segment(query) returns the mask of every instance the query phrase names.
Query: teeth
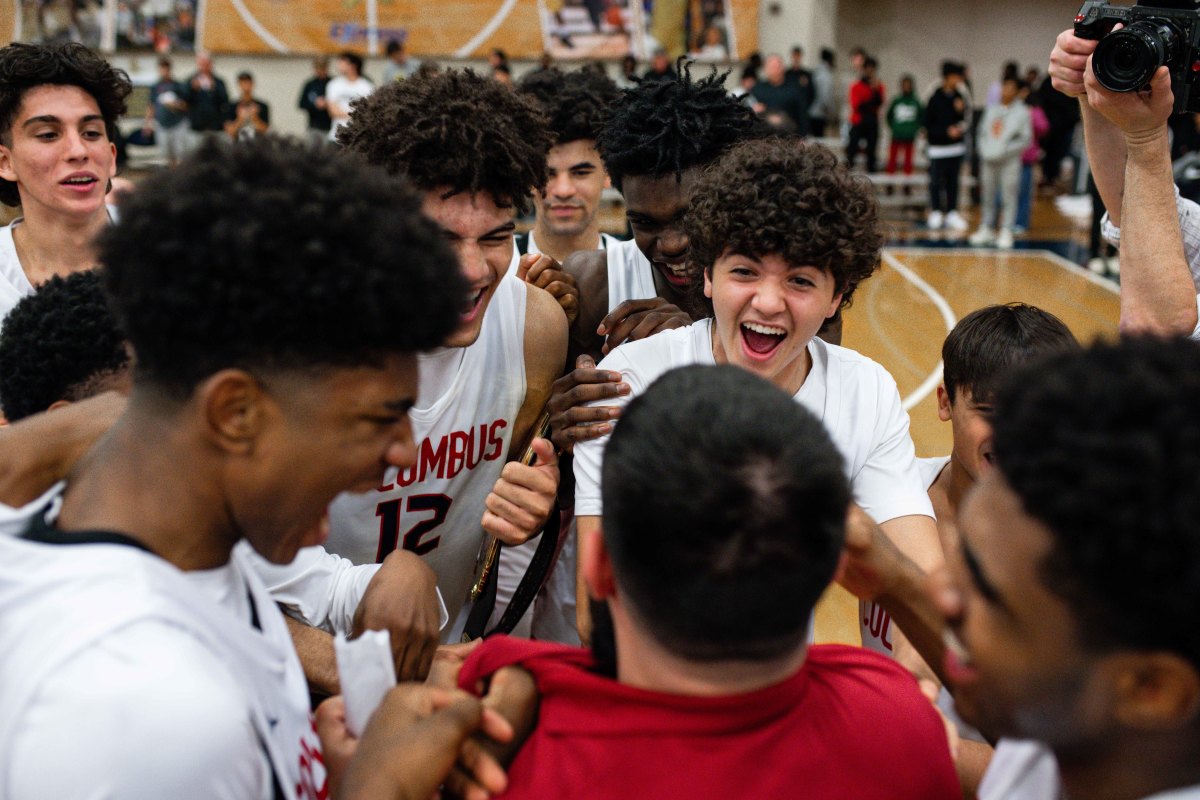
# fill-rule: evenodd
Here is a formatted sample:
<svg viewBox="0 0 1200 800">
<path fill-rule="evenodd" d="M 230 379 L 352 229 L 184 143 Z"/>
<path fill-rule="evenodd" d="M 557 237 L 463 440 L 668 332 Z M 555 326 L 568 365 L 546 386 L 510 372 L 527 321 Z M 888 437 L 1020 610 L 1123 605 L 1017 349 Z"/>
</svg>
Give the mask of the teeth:
<svg viewBox="0 0 1200 800">
<path fill-rule="evenodd" d="M 971 662 L 969 654 L 964 646 L 953 631 L 948 628 L 943 632 L 943 641 L 945 646 L 955 657 L 958 662 L 964 666 L 969 666 Z"/>
<path fill-rule="evenodd" d="M 786 336 L 786 330 L 779 328 L 764 325 L 756 323 L 750 323 L 748 322 L 741 325 L 751 331 L 764 335 L 781 336 Z"/>
<path fill-rule="evenodd" d="M 72 184 L 86 184 L 95 183 L 94 179 L 90 178 L 69 178 L 64 182 Z"/>
</svg>

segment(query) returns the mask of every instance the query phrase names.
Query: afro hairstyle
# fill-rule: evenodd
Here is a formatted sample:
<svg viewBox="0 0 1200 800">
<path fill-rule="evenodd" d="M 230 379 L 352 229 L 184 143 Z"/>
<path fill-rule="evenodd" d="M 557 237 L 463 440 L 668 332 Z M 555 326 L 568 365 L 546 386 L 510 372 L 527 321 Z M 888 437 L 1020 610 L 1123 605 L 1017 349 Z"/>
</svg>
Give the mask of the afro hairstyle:
<svg viewBox="0 0 1200 800">
<path fill-rule="evenodd" d="M 113 307 L 137 355 L 134 387 L 148 384 L 168 396 L 184 399 L 199 381 L 224 368 L 262 370 L 374 365 L 390 354 L 418 352 L 439 345 L 455 327 L 468 290 L 458 270 L 446 268 L 456 260 L 435 224 L 422 214 L 420 197 L 400 181 L 328 146 L 310 146 L 265 135 L 237 145 L 210 139 L 175 170 L 150 177 L 126 200 L 120 221 L 100 235 L 99 248 Z"/>
<path fill-rule="evenodd" d="M 524 208 L 532 194 L 545 185 L 547 178 L 546 157 L 553 143 L 544 115 L 534 99 L 490 78 L 467 70 L 422 74 L 386 85 L 355 103 L 349 122 L 338 131 L 338 142 L 390 174 L 404 176 L 421 191 L 445 190 L 445 198 L 461 192 L 490 194 L 498 206 Z"/>
<path fill-rule="evenodd" d="M 22 299 L 7 316 L 0 331 L 0 403 L 8 420 L 13 422 L 46 409 L 60 400 L 74 402 L 89 397 L 103 386 L 105 378 L 116 375 L 129 366 L 129 354 L 105 295 L 100 274 L 95 269 L 51 278 L 34 293 Z"/>
<path fill-rule="evenodd" d="M 848 306 L 858 285 L 877 270 L 884 239 L 873 188 L 867 178 L 853 174 L 827 147 L 793 138 L 776 137 L 739 143 L 703 172 L 695 185 L 684 225 L 689 244 L 687 257 L 690 269 L 696 274 L 709 270 L 724 253 L 731 252 L 758 259 L 777 254 L 790 264 L 815 266 L 830 272 L 842 297 L 841 308 Z M 703 282 L 695 281 L 698 293 Z"/>
<path fill-rule="evenodd" d="M 132 90 L 131 82 L 124 71 L 114 68 L 101 56 L 79 43 L 70 42 L 59 44 L 40 44 L 12 43 L 0 49 L 0 143 L 12 145 L 11 130 L 16 121 L 25 93 L 34 88 L 50 85 L 79 87 L 95 100 L 103 118 L 109 140 L 117 142 L 117 120 L 126 112 L 126 99 Z M 13 208 L 21 204 L 16 182 L 0 179 L 0 202 Z"/>
<path fill-rule="evenodd" d="M 518 91 L 534 97 L 549 118 L 549 126 L 557 146 L 575 141 L 596 139 L 612 106 L 621 94 L 614 82 L 605 75 L 586 67 L 577 71 L 565 73 L 557 69 L 538 70 L 527 75 L 518 83 Z"/>
<path fill-rule="evenodd" d="M 683 172 L 689 168 L 708 164 L 734 143 L 750 138 L 769 135 L 770 131 L 753 110 L 728 93 L 724 86 L 725 75 L 714 73 L 698 81 L 692 81 L 689 65 L 681 60 L 679 78 L 644 82 L 625 90 L 596 140 L 614 187 L 620 188 L 626 175 L 659 178 L 673 173 L 681 181 Z"/>
<path fill-rule="evenodd" d="M 1020 500 L 1025 512 L 1047 527 L 1052 542 L 1038 569 L 1044 586 L 1064 600 L 1074 615 L 1082 644 L 1097 653 L 1112 649 L 1163 650 L 1179 654 L 1200 670 L 1200 641 L 1179 616 L 1200 606 L 1200 417 L 1196 414 L 1200 388 L 1200 345 L 1186 340 L 1127 339 L 1118 343 L 1097 343 L 1082 351 L 1058 353 L 1012 374 L 998 392 L 993 437 L 998 470 Z"/>
</svg>

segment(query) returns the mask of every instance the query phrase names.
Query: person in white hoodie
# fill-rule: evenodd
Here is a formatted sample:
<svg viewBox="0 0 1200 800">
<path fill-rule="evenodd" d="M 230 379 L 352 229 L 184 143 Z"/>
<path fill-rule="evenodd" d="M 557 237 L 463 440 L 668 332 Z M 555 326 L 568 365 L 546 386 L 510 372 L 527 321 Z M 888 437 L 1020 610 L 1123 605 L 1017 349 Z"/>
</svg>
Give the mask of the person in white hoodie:
<svg viewBox="0 0 1200 800">
<path fill-rule="evenodd" d="M 1032 124 L 1028 107 L 1018 98 L 1023 82 L 1018 78 L 1005 78 L 1001 88 L 1000 103 L 986 107 L 979 126 L 977 146 L 981 163 L 980 171 L 982 207 L 980 227 L 969 238 L 970 244 L 978 246 L 995 245 L 1002 249 L 1010 249 L 1013 245 L 1013 229 L 1017 207 L 1022 153 L 1030 144 L 1032 137 Z M 1000 194 L 1000 208 L 996 207 L 996 195 Z"/>
</svg>

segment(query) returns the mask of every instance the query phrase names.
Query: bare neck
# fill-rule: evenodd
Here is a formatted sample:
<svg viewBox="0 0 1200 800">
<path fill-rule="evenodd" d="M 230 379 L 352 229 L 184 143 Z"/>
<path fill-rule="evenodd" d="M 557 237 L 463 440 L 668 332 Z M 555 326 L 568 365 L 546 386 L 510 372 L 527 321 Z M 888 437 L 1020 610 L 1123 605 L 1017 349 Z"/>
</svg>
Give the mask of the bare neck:
<svg viewBox="0 0 1200 800">
<path fill-rule="evenodd" d="M 220 463 L 184 424 L 132 402 L 127 412 L 71 472 L 58 525 L 62 530 L 107 530 L 128 535 L 182 570 L 212 569 L 226 564 L 240 535 L 229 516 L 226 502 L 219 489 Z"/>
<path fill-rule="evenodd" d="M 32 284 L 37 286 L 56 275 L 63 276 L 93 268 L 97 263 L 95 239 L 108 223 L 107 207 L 102 204 L 96 211 L 85 217 L 65 217 L 33 204 L 23 207 L 24 216 L 21 223 L 13 228 L 13 237 L 22 268 Z"/>
<path fill-rule="evenodd" d="M 804 644 L 785 656 L 769 661 L 743 661 L 699 662 L 683 659 L 664 648 L 631 620 L 627 611 L 617 598 L 609 598 L 617 646 L 617 678 L 620 683 L 641 689 L 672 694 L 705 697 L 728 696 L 750 692 L 780 683 L 795 674 L 803 664 L 808 650 Z"/>
<path fill-rule="evenodd" d="M 1055 751 L 1067 796 L 1097 800 L 1141 800 L 1155 794 L 1175 789 L 1200 786 L 1200 762 L 1194 757 L 1200 745 L 1194 725 L 1177 730 L 1165 731 L 1158 735 L 1143 735 L 1113 742 L 1105 751 L 1083 757 Z"/>
<path fill-rule="evenodd" d="M 545 227 L 542 218 L 538 217 L 533 230 L 532 235 L 536 241 L 538 249 L 561 264 L 568 256 L 575 252 L 596 250 L 600 248 L 601 240 L 598 221 L 594 221 L 585 231 L 573 236 L 562 236 L 554 234 Z"/>
</svg>

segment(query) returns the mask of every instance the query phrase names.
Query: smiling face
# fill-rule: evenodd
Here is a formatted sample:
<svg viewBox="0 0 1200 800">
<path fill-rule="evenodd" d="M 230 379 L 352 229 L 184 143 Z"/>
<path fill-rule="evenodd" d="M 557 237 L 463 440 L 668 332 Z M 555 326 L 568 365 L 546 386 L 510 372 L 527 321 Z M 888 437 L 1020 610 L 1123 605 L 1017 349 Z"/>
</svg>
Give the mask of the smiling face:
<svg viewBox="0 0 1200 800">
<path fill-rule="evenodd" d="M 674 173 L 658 177 L 628 175 L 622 179 L 622 191 L 627 207 L 627 218 L 639 249 L 671 287 L 683 293 L 693 284 L 685 262 L 688 240 L 682 228 L 682 219 L 689 205 L 692 188 L 699 173 L 699 168 L 692 168 L 682 172 L 682 179 L 678 179 Z"/>
<path fill-rule="evenodd" d="M 595 224 L 601 197 L 607 178 L 594 140 L 577 140 L 552 147 L 547 160 L 549 177 L 545 192 L 537 197 L 537 223 L 539 228 L 555 236 L 570 237 L 582 234 Z"/>
<path fill-rule="evenodd" d="M 809 363 L 806 347 L 823 323 L 837 311 L 842 297 L 830 272 L 810 265 L 792 265 L 774 254 L 758 259 L 727 252 L 705 274 L 704 294 L 712 300 L 714 315 L 714 355 L 718 363 L 729 363 L 748 369 L 791 394 L 798 391 L 808 373 Z"/>
<path fill-rule="evenodd" d="M 944 386 L 939 386 L 937 392 L 939 419 L 951 422 L 953 439 L 952 460 L 974 481 L 978 481 L 992 469 L 993 461 L 992 439 L 993 433 L 991 421 L 994 409 L 990 402 L 976 400 L 969 389 L 960 386 L 956 391 L 956 396 L 953 402 Z"/>
<path fill-rule="evenodd" d="M 484 314 L 497 287 L 511 263 L 514 250 L 513 233 L 515 228 L 513 208 L 499 207 L 489 193 L 483 192 L 472 194 L 461 192 L 443 198 L 446 190 L 434 190 L 425 193 L 423 211 L 441 227 L 444 237 L 452 246 L 458 258 L 458 265 L 470 286 L 469 296 L 464 299 L 464 308 L 458 329 L 444 342 L 446 347 L 465 347 L 475 342 L 481 329 Z"/>
<path fill-rule="evenodd" d="M 11 129 L 0 146 L 0 178 L 16 182 L 26 216 L 40 212 L 83 218 L 102 211 L 108 181 L 116 174 L 116 148 L 109 138 L 98 105 L 92 96 L 79 87 L 51 85 L 34 88 L 25 93 Z"/>
<path fill-rule="evenodd" d="M 312 373 L 286 373 L 258 381 L 264 391 L 256 409 L 261 421 L 251 452 L 228 469 L 228 506 L 236 525 L 260 554 L 274 563 L 290 563 L 300 548 L 322 543 L 328 535 L 326 508 L 338 494 L 347 491 L 366 492 L 378 486 L 388 466 L 407 467 L 414 462 L 415 452 L 407 413 L 416 399 L 417 363 L 414 354 L 388 356 L 379 367 L 336 367 Z"/>
<path fill-rule="evenodd" d="M 950 628 L 963 647 L 963 653 L 947 654 L 946 671 L 955 695 L 956 710 L 963 719 L 991 736 L 1015 736 L 1038 739 L 1054 747 L 1070 748 L 1102 738 L 1113 696 L 1104 678 L 1104 658 L 1091 654 L 1080 641 L 1076 620 L 1064 600 L 1046 588 L 1040 568 L 1052 545 L 1051 533 L 1042 523 L 1026 514 L 1018 495 L 1009 487 L 999 471 L 991 471 L 969 495 L 958 517 L 961 545 L 947 556 L 950 579 L 962 602 L 952 606 L 939 602 Z"/>
</svg>

